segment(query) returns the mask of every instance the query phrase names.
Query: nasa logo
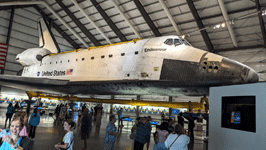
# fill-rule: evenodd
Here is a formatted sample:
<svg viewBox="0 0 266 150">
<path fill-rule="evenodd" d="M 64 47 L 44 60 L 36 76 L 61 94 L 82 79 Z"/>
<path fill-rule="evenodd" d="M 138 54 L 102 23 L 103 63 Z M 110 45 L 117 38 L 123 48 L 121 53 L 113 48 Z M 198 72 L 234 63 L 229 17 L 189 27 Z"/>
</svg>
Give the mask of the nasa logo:
<svg viewBox="0 0 266 150">
<path fill-rule="evenodd" d="M 39 73 L 38 71 L 37 76 L 40 76 L 40 72 Z"/>
</svg>

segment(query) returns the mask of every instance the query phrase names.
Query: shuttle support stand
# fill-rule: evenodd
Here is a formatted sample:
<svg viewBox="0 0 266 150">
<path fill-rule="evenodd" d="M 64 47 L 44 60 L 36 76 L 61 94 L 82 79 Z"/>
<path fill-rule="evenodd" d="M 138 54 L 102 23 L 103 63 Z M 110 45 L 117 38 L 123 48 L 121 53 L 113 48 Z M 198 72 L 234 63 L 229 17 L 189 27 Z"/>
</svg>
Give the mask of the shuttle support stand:
<svg viewBox="0 0 266 150">
<path fill-rule="evenodd" d="M 113 104 L 110 104 L 110 112 L 108 113 L 112 114 L 113 108 Z M 113 95 L 111 95 L 111 99 L 113 99 L 114 101 L 115 97 L 114 95 Z"/>
<path fill-rule="evenodd" d="M 140 113 L 139 112 L 139 106 L 137 106 L 136 113 L 136 117 L 139 117 Z M 140 100 L 140 95 L 137 95 L 137 100 Z"/>
<path fill-rule="evenodd" d="M 172 108 L 169 108 L 169 118 L 170 120 L 170 116 L 172 115 Z M 172 102 L 172 96 L 169 96 L 169 102 Z"/>
</svg>

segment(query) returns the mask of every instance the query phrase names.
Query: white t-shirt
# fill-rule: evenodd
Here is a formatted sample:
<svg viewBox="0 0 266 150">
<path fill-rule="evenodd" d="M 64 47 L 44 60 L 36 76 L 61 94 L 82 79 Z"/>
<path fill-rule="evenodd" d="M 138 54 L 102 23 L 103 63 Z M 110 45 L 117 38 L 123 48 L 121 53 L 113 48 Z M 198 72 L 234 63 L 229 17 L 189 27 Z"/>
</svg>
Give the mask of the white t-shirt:
<svg viewBox="0 0 266 150">
<path fill-rule="evenodd" d="M 70 147 L 66 150 L 73 150 L 74 140 L 74 135 L 72 130 L 71 132 L 67 132 L 64 137 L 64 143 L 68 143 L 68 146 L 66 147 Z"/>
<path fill-rule="evenodd" d="M 188 143 L 189 145 L 190 139 L 187 135 L 184 134 L 178 137 L 178 138 L 175 142 L 173 141 L 177 138 L 178 134 L 170 134 L 167 138 L 165 142 L 164 141 L 166 148 L 170 148 L 169 147 L 171 148 L 168 150 L 188 150 L 188 145 L 187 147 Z M 171 147 L 172 142 L 173 144 Z"/>
</svg>

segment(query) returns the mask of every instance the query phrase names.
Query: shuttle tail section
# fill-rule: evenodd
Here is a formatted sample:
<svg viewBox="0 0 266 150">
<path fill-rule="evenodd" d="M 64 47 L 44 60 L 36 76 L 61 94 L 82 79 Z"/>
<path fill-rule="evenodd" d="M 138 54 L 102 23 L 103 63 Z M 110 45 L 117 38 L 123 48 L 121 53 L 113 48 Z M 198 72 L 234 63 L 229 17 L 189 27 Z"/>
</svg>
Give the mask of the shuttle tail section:
<svg viewBox="0 0 266 150">
<path fill-rule="evenodd" d="M 48 24 L 44 18 L 40 18 L 39 20 L 38 18 L 38 26 L 39 42 L 39 47 L 44 48 L 52 52 L 53 53 L 59 53 L 60 51 L 60 49 L 52 33 L 50 27 L 49 29 Z"/>
</svg>

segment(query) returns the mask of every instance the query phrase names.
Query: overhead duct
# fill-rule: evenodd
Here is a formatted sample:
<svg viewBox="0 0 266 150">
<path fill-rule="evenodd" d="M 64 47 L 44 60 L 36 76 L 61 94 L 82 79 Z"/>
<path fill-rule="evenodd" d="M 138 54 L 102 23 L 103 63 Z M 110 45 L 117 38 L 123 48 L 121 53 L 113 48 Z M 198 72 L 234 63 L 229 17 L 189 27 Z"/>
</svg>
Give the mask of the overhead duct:
<svg viewBox="0 0 266 150">
<path fill-rule="evenodd" d="M 234 46 L 237 47 L 238 47 L 237 41 L 236 40 L 235 35 L 233 31 L 233 29 L 230 23 L 229 22 L 229 16 L 228 16 L 226 8 L 225 8 L 223 0 L 218 0 L 218 2 L 222 12 L 224 18 L 229 32 Z"/>
<path fill-rule="evenodd" d="M 14 2 L 6 2 L 0 3 L 0 6 L 5 6 L 20 5 L 35 5 L 33 4 L 40 5 L 44 5 L 58 20 L 65 26 L 66 26 L 67 29 L 76 37 L 87 47 L 89 47 L 89 46 L 75 31 L 62 19 L 61 18 L 46 2 L 42 1 L 16 1 Z"/>
</svg>

